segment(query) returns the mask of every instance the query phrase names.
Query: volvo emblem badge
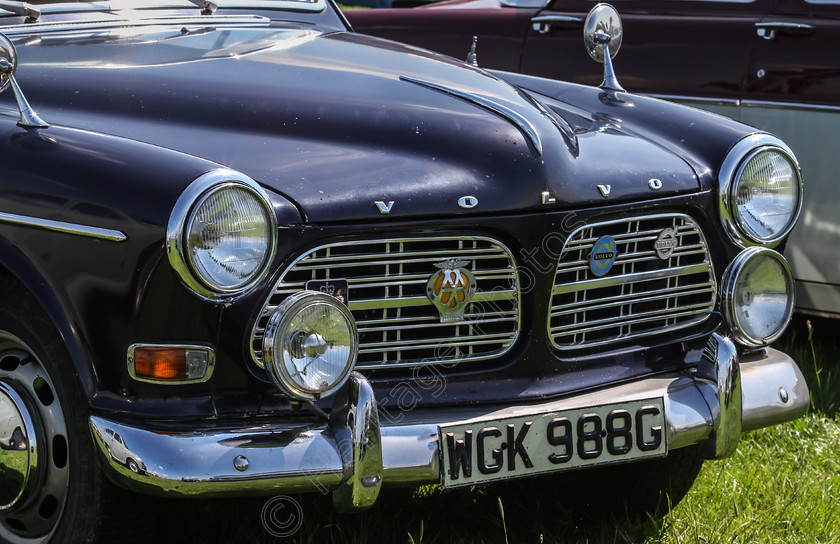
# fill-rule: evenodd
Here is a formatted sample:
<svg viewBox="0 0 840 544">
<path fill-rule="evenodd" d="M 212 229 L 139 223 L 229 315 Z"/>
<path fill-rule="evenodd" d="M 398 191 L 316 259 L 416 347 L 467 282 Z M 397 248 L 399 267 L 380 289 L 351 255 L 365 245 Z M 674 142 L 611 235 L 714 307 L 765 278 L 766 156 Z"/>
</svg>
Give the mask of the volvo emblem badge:
<svg viewBox="0 0 840 544">
<path fill-rule="evenodd" d="M 474 207 L 478 204 L 478 199 L 473 196 L 463 196 L 458 201 L 458 205 L 462 208 L 466 209 L 470 209 Z"/>
<path fill-rule="evenodd" d="M 609 197 L 611 190 L 611 186 L 609 185 L 604 185 L 599 184 L 597 187 L 602 196 L 605 198 Z"/>
<path fill-rule="evenodd" d="M 590 268 L 593 274 L 598 277 L 606 275 L 611 269 L 617 257 L 616 242 L 611 236 L 603 236 L 595 242 L 590 260 Z"/>
<path fill-rule="evenodd" d="M 678 247 L 679 243 L 676 229 L 672 228 L 665 228 L 658 236 L 654 244 L 654 248 L 659 258 L 666 261 L 671 255 L 676 247 Z"/>
<path fill-rule="evenodd" d="M 465 312 L 474 295 L 476 288 L 476 281 L 474 275 L 465 268 L 469 262 L 452 258 L 434 265 L 439 269 L 427 282 L 426 291 L 428 297 L 437 309 L 442 323 L 447 323 L 463 321 Z"/>
</svg>

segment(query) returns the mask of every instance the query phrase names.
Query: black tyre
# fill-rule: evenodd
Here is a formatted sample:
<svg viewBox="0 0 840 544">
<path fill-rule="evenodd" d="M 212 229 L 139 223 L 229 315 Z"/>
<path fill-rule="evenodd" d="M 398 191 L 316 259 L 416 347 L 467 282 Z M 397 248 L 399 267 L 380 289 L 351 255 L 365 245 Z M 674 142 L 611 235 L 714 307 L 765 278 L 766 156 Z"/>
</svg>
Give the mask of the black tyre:
<svg viewBox="0 0 840 544">
<path fill-rule="evenodd" d="M 0 414 L 11 418 L 19 436 L 23 434 L 29 448 L 23 449 L 0 448 L 0 542 L 19 543 L 36 543 L 59 542 L 86 543 L 95 541 L 102 518 L 102 507 L 109 502 L 102 494 L 109 488 L 97 463 L 88 423 L 87 401 L 83 396 L 71 360 L 53 325 L 31 296 L 16 281 L 0 275 Z M 4 430 L 0 424 L 0 440 Z"/>
</svg>

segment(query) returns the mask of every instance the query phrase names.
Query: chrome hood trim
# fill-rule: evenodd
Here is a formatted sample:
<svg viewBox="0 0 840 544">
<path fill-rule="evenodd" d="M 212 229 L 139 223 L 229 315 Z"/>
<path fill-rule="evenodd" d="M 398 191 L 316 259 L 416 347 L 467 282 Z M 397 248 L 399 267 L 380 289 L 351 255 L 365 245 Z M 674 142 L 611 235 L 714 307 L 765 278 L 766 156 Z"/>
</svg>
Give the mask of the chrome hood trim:
<svg viewBox="0 0 840 544">
<path fill-rule="evenodd" d="M 480 106 L 498 115 L 514 124 L 529 139 L 539 155 L 543 154 L 543 146 L 539 135 L 535 127 L 527 118 L 515 111 L 497 102 L 482 96 L 476 94 L 464 92 L 447 86 L 402 75 L 399 79 L 445 93 Z"/>
</svg>

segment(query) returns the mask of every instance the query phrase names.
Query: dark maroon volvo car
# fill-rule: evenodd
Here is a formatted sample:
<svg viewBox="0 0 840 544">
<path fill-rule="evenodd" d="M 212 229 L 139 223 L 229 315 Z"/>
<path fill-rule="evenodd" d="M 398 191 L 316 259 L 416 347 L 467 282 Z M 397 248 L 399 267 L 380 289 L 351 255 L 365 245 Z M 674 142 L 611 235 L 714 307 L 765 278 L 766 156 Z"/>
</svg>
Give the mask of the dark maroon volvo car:
<svg viewBox="0 0 840 544">
<path fill-rule="evenodd" d="M 599 88 L 485 69 L 439 54 L 351 32 L 338 9 L 323 0 L 149 1 L 136 10 L 120 3 L 0 3 L 0 494 L 0 542 L 93 542 L 124 505 L 109 498 L 117 485 L 141 494 L 186 497 L 328 492 L 341 512 L 373 507 L 382 485 L 457 487 L 531 477 L 530 492 L 554 489 L 558 472 L 590 469 L 594 478 L 611 465 L 600 492 L 647 510 L 678 502 L 704 462 L 733 454 L 742 432 L 795 419 L 809 407 L 809 391 L 794 360 L 767 345 L 784 331 L 793 309 L 793 279 L 781 249 L 800 212 L 802 185 L 797 159 L 782 139 L 730 119 L 623 91 L 610 62 L 623 37 L 617 13 L 602 5 L 588 16 L 584 38 L 589 54 L 606 65 Z"/>
<path fill-rule="evenodd" d="M 840 131 L 840 57 L 835 53 L 840 39 L 840 2 L 813 0 L 630 0 L 615 2 L 627 29 L 616 66 L 627 91 L 661 97 L 719 113 L 782 137 L 798 155 L 807 187 L 802 220 L 793 232 L 785 254 L 789 260 L 796 280 L 796 308 L 804 312 L 840 316 L 840 198 L 836 186 L 837 135 Z M 584 0 L 454 0 L 416 9 L 372 10 L 350 10 L 346 12 L 355 30 L 428 48 L 465 59 L 474 35 L 478 37 L 477 58 L 482 67 L 595 85 L 600 82 L 600 73 L 579 53 L 584 19 L 595 2 Z"/>
</svg>

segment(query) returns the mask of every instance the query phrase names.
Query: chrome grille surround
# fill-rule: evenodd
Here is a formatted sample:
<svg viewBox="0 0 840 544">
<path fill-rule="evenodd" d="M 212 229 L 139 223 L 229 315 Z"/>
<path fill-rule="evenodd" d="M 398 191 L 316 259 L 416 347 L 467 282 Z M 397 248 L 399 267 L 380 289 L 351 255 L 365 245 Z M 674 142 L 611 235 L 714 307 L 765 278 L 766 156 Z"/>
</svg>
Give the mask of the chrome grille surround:
<svg viewBox="0 0 840 544">
<path fill-rule="evenodd" d="M 683 214 L 664 214 L 596 223 L 578 228 L 567 239 L 558 261 L 552 292 L 548 323 L 548 333 L 553 345 L 560 349 L 579 349 L 644 337 L 698 324 L 705 320 L 715 308 L 717 289 L 715 276 L 704 235 L 692 218 Z M 616 241 L 617 256 L 611 270 L 602 277 L 595 276 L 590 269 L 589 261 L 595 241 L 606 234 Z M 678 245 L 666 260 L 658 257 L 653 245 L 666 227 L 676 229 Z"/>
<path fill-rule="evenodd" d="M 271 314 L 287 296 L 304 289 L 309 280 L 347 280 L 349 307 L 359 330 L 359 356 L 355 369 L 392 368 L 473 361 L 497 357 L 507 352 L 517 339 L 520 328 L 520 293 L 516 263 L 510 250 L 498 241 L 481 236 L 461 236 L 363 240 L 340 242 L 319 246 L 307 252 L 290 265 L 282 274 L 262 308 L 251 335 L 251 353 L 255 363 L 262 368 L 262 343 L 265 326 Z M 477 287 L 472 302 L 467 306 L 463 322 L 441 323 L 439 313 L 426 294 L 427 281 L 438 270 L 434 265 L 452 257 L 469 262 L 468 268 L 476 278 Z"/>
</svg>

